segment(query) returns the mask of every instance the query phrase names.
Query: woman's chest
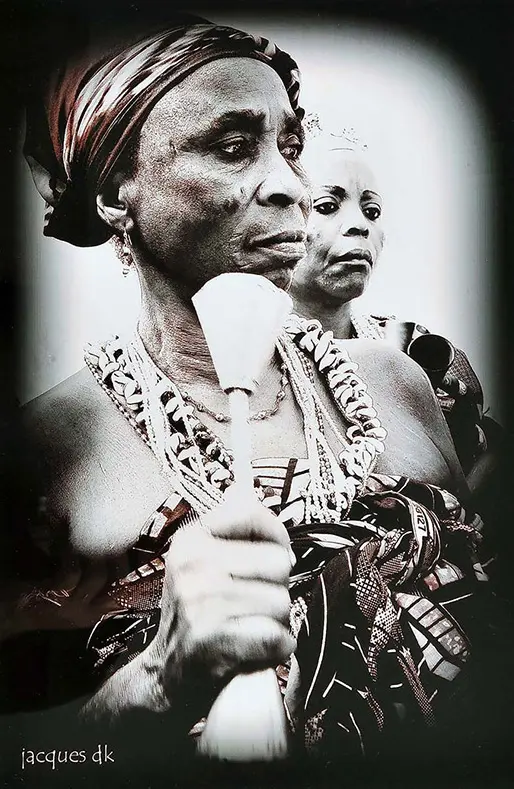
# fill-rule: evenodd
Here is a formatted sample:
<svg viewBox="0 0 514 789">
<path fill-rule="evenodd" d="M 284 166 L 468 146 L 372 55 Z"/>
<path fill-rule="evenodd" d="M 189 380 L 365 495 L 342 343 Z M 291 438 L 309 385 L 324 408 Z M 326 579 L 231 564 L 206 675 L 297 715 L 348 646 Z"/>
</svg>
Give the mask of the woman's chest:
<svg viewBox="0 0 514 789">
<path fill-rule="evenodd" d="M 115 446 L 98 446 L 94 457 L 85 460 L 81 468 L 66 485 L 67 495 L 66 508 L 69 514 L 70 541 L 75 552 L 94 558 L 113 557 L 123 554 L 137 539 L 146 521 L 169 496 L 174 487 L 174 474 L 163 470 L 152 452 L 134 431 Z M 441 486 L 449 486 L 449 467 L 420 422 L 414 415 L 391 409 L 382 420 L 387 432 L 384 453 L 378 459 L 376 470 L 382 473 L 403 475 Z M 273 486 L 273 479 L 282 479 L 278 487 L 282 488 L 289 458 L 306 458 L 317 449 L 303 423 L 302 415 L 295 403 L 289 403 L 272 419 L 251 425 L 253 440 L 253 457 L 279 459 L 277 469 L 274 462 L 255 463 L 254 472 L 263 486 Z M 329 420 L 338 424 L 339 437 L 334 434 L 327 419 L 324 432 L 330 450 L 336 455 L 344 449 L 345 425 L 334 410 Z M 230 447 L 230 429 L 224 435 L 226 445 Z M 309 480 L 302 479 L 303 488 Z"/>
</svg>

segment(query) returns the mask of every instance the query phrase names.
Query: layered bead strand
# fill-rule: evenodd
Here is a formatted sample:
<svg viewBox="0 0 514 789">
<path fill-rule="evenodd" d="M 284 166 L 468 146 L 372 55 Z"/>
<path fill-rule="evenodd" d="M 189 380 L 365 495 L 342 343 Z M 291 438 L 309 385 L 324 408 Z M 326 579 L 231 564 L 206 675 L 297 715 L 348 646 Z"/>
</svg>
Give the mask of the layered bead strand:
<svg viewBox="0 0 514 789">
<path fill-rule="evenodd" d="M 338 522 L 346 516 L 356 494 L 362 490 L 378 456 L 383 451 L 386 432 L 381 425 L 366 386 L 357 374 L 357 366 L 329 331 L 324 333 L 320 323 L 291 316 L 276 346 L 285 365 L 295 397 L 302 412 L 310 471 L 310 481 L 305 494 L 305 522 Z M 138 335 L 125 347 L 116 338 L 98 347 L 88 345 L 85 361 L 98 382 L 157 456 L 175 488 L 198 513 L 205 512 L 222 501 L 224 491 L 233 480 L 232 457 L 219 438 L 198 419 L 191 404 L 186 404 L 178 386 L 161 371 L 149 356 Z M 317 393 L 311 363 L 326 380 L 337 407 L 348 425 L 344 437 Z M 324 420 L 329 424 L 342 448 L 336 458 L 324 434 Z"/>
</svg>

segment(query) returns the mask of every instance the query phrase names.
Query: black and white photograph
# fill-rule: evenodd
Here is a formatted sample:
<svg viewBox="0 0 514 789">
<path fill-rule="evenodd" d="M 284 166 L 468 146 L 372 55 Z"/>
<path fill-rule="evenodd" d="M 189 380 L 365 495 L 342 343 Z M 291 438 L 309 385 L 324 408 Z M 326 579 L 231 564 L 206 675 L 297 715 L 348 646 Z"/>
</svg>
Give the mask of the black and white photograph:
<svg viewBox="0 0 514 789">
<path fill-rule="evenodd" d="M 183 787 L 507 787 L 512 779 L 514 621 L 510 397 L 512 276 L 507 261 L 511 173 L 508 8 L 503 2 L 315 3 L 185 4 L 157 2 L 4 2 L 3 52 L 5 178 L 2 199 L 3 360 L 1 494 L 0 775 L 4 786 Z"/>
</svg>

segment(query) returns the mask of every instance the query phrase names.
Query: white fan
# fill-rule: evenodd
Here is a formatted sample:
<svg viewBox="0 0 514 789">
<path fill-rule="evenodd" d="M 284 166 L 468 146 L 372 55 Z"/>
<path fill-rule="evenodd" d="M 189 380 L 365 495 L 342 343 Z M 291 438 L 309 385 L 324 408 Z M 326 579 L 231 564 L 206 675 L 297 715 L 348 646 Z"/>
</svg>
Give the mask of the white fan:
<svg viewBox="0 0 514 789">
<path fill-rule="evenodd" d="M 292 308 L 291 298 L 263 277 L 251 274 L 227 273 L 210 280 L 192 299 L 208 345 L 221 387 L 228 394 L 231 419 L 231 442 L 234 459 L 234 484 L 243 488 L 248 495 L 255 496 L 251 461 L 251 437 L 249 423 L 249 399 L 255 391 L 262 373 L 274 353 L 277 336 Z M 287 725 L 282 699 L 275 672 L 272 668 L 250 674 L 242 674 L 231 680 L 220 693 L 210 712 L 198 746 L 200 754 L 232 761 L 270 761 L 287 756 Z"/>
</svg>

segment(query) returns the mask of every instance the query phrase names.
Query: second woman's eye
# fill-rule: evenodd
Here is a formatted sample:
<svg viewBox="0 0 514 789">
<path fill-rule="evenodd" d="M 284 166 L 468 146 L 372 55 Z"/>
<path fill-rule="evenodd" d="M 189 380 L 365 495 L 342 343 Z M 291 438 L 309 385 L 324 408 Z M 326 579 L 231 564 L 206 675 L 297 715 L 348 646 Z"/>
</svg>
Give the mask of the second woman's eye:
<svg viewBox="0 0 514 789">
<path fill-rule="evenodd" d="M 363 211 L 364 215 L 371 221 L 375 221 L 381 216 L 382 210 L 380 206 L 374 204 L 363 207 Z"/>
<path fill-rule="evenodd" d="M 326 198 L 321 198 L 314 201 L 313 204 L 313 210 L 322 215 L 326 215 L 331 214 L 337 211 L 339 207 L 338 203 L 332 199 Z"/>
</svg>

